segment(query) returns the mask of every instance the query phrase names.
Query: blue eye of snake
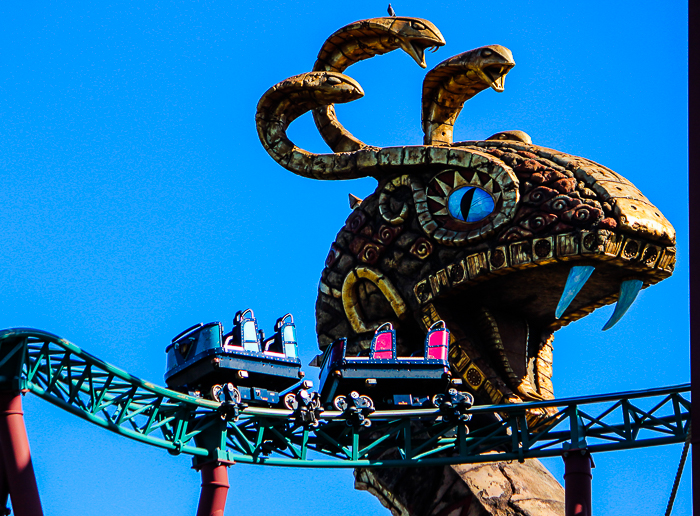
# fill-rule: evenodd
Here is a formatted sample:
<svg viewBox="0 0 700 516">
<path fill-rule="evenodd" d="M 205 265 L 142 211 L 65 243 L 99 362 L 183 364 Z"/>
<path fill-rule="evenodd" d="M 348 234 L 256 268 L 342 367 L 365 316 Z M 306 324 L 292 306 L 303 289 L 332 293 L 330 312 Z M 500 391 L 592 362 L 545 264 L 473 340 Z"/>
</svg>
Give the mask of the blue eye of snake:
<svg viewBox="0 0 700 516">
<path fill-rule="evenodd" d="M 484 219 L 494 211 L 494 201 L 490 194 L 481 188 L 470 186 L 467 186 L 454 190 L 451 194 L 448 201 L 448 209 L 450 213 L 454 218 L 470 223 L 477 222 Z"/>
</svg>

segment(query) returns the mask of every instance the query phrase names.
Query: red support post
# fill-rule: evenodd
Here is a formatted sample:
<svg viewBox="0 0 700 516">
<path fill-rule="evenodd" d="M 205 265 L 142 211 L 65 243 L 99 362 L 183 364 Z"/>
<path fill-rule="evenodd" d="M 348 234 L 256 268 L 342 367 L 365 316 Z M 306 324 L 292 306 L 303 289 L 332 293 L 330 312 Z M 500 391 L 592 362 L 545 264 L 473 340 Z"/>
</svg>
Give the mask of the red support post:
<svg viewBox="0 0 700 516">
<path fill-rule="evenodd" d="M 229 487 L 227 469 L 232 463 L 216 461 L 212 461 L 197 466 L 201 473 L 202 479 L 202 486 L 197 513 L 197 516 L 223 516 Z"/>
<path fill-rule="evenodd" d="M 28 439 L 23 418 L 21 395 L 16 391 L 0 391 L 0 449 L 2 453 L 2 473 L 3 492 L 8 486 L 14 516 L 43 516 L 39 494 L 32 463 Z"/>
<path fill-rule="evenodd" d="M 0 513 L 4 516 L 11 514 L 8 504 L 9 498 L 9 486 L 7 476 L 5 471 L 4 460 L 1 447 L 0 448 Z"/>
<path fill-rule="evenodd" d="M 565 470 L 564 476 L 565 484 L 565 516 L 592 516 L 592 477 L 591 468 L 593 464 L 592 458 L 586 450 L 577 449 L 573 449 L 564 454 Z"/>
</svg>

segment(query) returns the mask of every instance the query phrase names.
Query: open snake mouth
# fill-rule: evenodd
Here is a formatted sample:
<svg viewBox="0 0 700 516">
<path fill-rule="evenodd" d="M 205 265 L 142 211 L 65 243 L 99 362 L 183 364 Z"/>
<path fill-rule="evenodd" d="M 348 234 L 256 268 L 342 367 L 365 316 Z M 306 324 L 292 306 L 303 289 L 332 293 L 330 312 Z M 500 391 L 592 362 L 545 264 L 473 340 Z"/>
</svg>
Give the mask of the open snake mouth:
<svg viewBox="0 0 700 516">
<path fill-rule="evenodd" d="M 554 331 L 587 315 L 600 306 L 616 303 L 614 310 L 603 330 L 609 329 L 621 319 L 633 303 L 640 290 L 671 275 L 675 264 L 676 248 L 611 231 L 584 231 L 506 243 L 493 249 L 471 254 L 450 264 L 416 284 L 414 293 L 424 312 L 435 311 L 435 315 L 446 322 L 462 349 L 471 349 L 472 360 L 477 356 L 487 357 L 511 389 L 523 399 L 535 400 L 549 396 L 542 384 L 552 360 L 540 356 L 550 343 Z M 476 382 L 481 377 L 475 372 L 470 375 Z"/>
<path fill-rule="evenodd" d="M 440 302 L 440 298 L 449 298 L 451 304 L 474 304 L 506 306 L 507 311 L 522 314 L 535 325 L 547 331 L 553 331 L 583 317 L 597 308 L 617 301 L 618 309 L 604 329 L 610 329 L 631 305 L 640 289 L 662 280 L 671 275 L 675 264 L 675 247 L 663 246 L 608 230 L 596 231 L 582 231 L 507 243 L 490 250 L 465 256 L 417 283 L 414 292 L 419 303 Z"/>
<path fill-rule="evenodd" d="M 512 69 L 513 65 L 507 64 L 503 65 L 492 65 L 485 67 L 482 71 L 489 84 L 492 89 L 498 92 L 504 92 L 505 75 Z"/>
<path fill-rule="evenodd" d="M 401 44 L 402 49 L 407 53 L 415 60 L 417 64 L 423 68 L 428 68 L 425 59 L 425 50 L 431 50 L 436 53 L 437 49 L 445 44 L 434 39 L 414 38 L 416 39 L 411 39 L 406 42 Z"/>
</svg>

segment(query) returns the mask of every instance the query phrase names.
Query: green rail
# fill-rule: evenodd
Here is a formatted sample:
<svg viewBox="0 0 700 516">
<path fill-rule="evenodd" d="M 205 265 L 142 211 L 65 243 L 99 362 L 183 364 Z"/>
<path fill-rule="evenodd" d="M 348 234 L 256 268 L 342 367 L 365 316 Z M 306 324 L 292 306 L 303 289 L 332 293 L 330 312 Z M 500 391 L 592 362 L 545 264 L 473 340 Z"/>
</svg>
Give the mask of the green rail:
<svg viewBox="0 0 700 516">
<path fill-rule="evenodd" d="M 28 391 L 92 423 L 123 436 L 179 454 L 193 455 L 195 463 L 216 460 L 280 466 L 311 467 L 401 467 L 483 462 L 559 456 L 571 448 L 586 448 L 591 452 L 627 449 L 684 442 L 688 433 L 690 420 L 690 385 L 523 404 L 476 406 L 468 411 L 473 419 L 465 423 L 447 423 L 439 409 L 377 411 L 368 416 L 373 423 L 368 429 L 350 421 L 339 411 L 322 412 L 317 427 L 300 423 L 292 411 L 250 406 L 241 410 L 235 418 L 226 417 L 218 403 L 185 395 L 142 380 L 83 351 L 75 345 L 48 332 L 20 328 L 0 331 L 0 388 Z M 549 414 L 532 424 L 526 414 L 535 410 Z"/>
</svg>

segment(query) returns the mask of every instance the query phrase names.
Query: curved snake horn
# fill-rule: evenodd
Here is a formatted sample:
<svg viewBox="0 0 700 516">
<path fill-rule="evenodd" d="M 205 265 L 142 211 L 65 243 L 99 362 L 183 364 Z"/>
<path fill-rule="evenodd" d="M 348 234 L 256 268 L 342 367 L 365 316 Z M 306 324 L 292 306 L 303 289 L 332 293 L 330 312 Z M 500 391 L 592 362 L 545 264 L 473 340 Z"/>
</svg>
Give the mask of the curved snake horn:
<svg viewBox="0 0 700 516">
<path fill-rule="evenodd" d="M 452 145 L 454 124 L 465 102 L 486 88 L 490 87 L 499 92 L 503 91 L 505 76 L 515 64 L 510 50 L 500 45 L 490 45 L 459 54 L 440 63 L 427 74 L 423 82 L 422 119 L 425 145 Z"/>
<path fill-rule="evenodd" d="M 352 101 L 362 97 L 365 93 L 357 82 L 344 74 L 333 72 L 310 72 L 289 78 L 270 88 L 261 98 L 257 106 L 256 123 L 259 138 L 270 156 L 281 165 L 294 173 L 305 177 L 330 180 L 339 179 L 351 179 L 368 176 L 357 164 L 355 153 L 317 154 L 309 152 L 298 147 L 287 137 L 286 130 L 291 122 L 306 112 L 318 107 L 336 103 L 343 103 Z"/>
</svg>

